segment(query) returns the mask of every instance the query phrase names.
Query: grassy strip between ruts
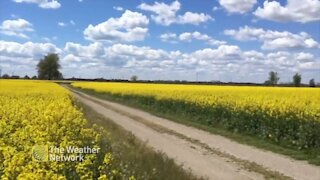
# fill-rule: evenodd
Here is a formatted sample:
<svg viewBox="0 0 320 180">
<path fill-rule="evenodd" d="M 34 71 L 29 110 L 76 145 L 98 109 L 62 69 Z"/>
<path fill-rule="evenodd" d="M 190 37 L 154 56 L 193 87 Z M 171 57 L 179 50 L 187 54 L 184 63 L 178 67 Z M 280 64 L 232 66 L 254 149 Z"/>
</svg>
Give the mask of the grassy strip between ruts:
<svg viewBox="0 0 320 180">
<path fill-rule="evenodd" d="M 272 142 L 267 139 L 261 139 L 248 134 L 241 134 L 229 131 L 222 128 L 209 126 L 207 125 L 201 124 L 195 121 L 197 117 L 193 117 L 183 113 L 181 113 L 167 109 L 164 110 L 163 107 L 160 108 L 155 105 L 151 104 L 141 104 L 137 96 L 133 97 L 124 99 L 123 97 L 114 96 L 109 93 L 99 93 L 93 90 L 77 88 L 76 89 L 94 96 L 100 98 L 117 102 L 133 107 L 141 109 L 147 111 L 151 113 L 183 124 L 195 127 L 208 131 L 212 133 L 221 135 L 229 138 L 241 143 L 245 144 L 252 145 L 259 148 L 269 150 L 277 153 L 286 155 L 298 160 L 305 160 L 312 164 L 316 165 L 320 165 L 320 153 L 319 149 L 306 149 L 302 150 L 294 149 Z"/>
<path fill-rule="evenodd" d="M 113 161 L 113 165 L 119 167 L 126 170 L 128 174 L 132 174 L 137 179 L 165 179 L 180 180 L 203 179 L 193 175 L 192 173 L 185 170 L 179 165 L 175 164 L 175 162 L 164 154 L 160 152 L 156 152 L 145 144 L 139 140 L 131 133 L 125 130 L 110 120 L 104 117 L 89 107 L 79 101 L 75 101 L 76 105 L 81 109 L 89 123 L 91 127 L 94 123 L 105 128 L 109 132 L 107 141 L 109 141 L 111 146 L 114 157 Z"/>
</svg>

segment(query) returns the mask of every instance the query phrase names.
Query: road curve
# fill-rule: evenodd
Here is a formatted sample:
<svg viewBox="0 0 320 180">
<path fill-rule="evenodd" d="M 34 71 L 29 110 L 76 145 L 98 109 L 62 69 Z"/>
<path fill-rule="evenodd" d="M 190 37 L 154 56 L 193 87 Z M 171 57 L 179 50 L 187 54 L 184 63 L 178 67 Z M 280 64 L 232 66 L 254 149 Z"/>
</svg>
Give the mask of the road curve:
<svg viewBox="0 0 320 180">
<path fill-rule="evenodd" d="M 147 141 L 148 145 L 156 150 L 164 152 L 167 156 L 174 159 L 178 164 L 182 164 L 186 170 L 190 170 L 196 175 L 212 179 L 267 179 L 283 179 L 320 180 L 320 167 L 308 164 L 307 162 L 294 160 L 288 157 L 246 145 L 240 144 L 221 136 L 212 134 L 192 127 L 187 126 L 162 118 L 155 116 L 143 111 L 112 102 L 100 99 L 69 88 L 78 100 L 90 107 L 98 113 L 101 114 L 134 134 L 135 136 L 143 141 Z"/>
</svg>

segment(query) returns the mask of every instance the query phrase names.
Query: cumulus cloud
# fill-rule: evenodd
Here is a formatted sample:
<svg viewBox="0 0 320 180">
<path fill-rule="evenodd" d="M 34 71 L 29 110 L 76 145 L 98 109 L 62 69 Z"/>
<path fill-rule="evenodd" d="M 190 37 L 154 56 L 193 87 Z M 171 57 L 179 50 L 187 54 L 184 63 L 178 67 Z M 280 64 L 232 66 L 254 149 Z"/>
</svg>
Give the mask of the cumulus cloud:
<svg viewBox="0 0 320 180">
<path fill-rule="evenodd" d="M 304 23 L 315 21 L 319 21 L 320 19 L 320 1 L 318 0 L 287 0 L 287 4 L 283 7 L 279 2 L 275 1 L 264 1 L 263 6 L 264 7 L 258 7 L 254 13 L 256 16 L 262 19 L 265 19 L 273 21 L 282 22 L 288 22 L 290 21 Z"/>
<path fill-rule="evenodd" d="M 230 72 L 236 72 L 242 74 L 246 77 L 248 73 L 252 73 L 263 74 L 265 77 L 269 71 L 274 70 L 281 72 L 307 71 L 315 69 L 319 63 L 320 59 L 309 53 L 302 52 L 292 53 L 285 51 L 278 51 L 265 54 L 254 50 L 244 51 L 239 47 L 234 45 L 221 45 L 215 48 L 207 48 L 188 53 L 183 53 L 179 51 L 166 51 L 162 49 L 156 49 L 146 46 L 139 46 L 123 44 L 115 44 L 106 47 L 102 44 L 96 42 L 85 46 L 76 43 L 68 42 L 63 50 L 65 55 L 63 59 L 65 63 L 76 63 L 75 67 L 95 64 L 100 66 L 111 67 L 122 69 L 139 70 L 152 69 L 156 71 L 167 72 L 188 72 L 196 70 L 207 72 L 215 71 L 221 73 L 225 73 L 230 75 Z"/>
<path fill-rule="evenodd" d="M 3 72 L 4 73 L 8 73 L 18 75 L 23 76 L 27 74 L 29 75 L 35 75 L 36 73 L 35 67 L 39 60 L 49 53 L 61 53 L 61 50 L 53 44 L 49 43 L 35 43 L 31 42 L 21 43 L 6 41 L 0 40 L 0 62 Z"/>
<path fill-rule="evenodd" d="M 147 4 L 143 3 L 138 6 L 139 9 L 147 11 L 154 13 L 151 17 L 157 24 L 168 26 L 174 23 L 181 24 L 191 24 L 198 25 L 198 24 L 206 22 L 213 19 L 210 15 L 202 13 L 186 12 L 182 15 L 177 15 L 177 13 L 180 9 L 181 5 L 179 1 L 175 1 L 170 4 L 166 4 L 162 2 L 160 2 L 162 3 L 156 2 L 152 5 Z"/>
<path fill-rule="evenodd" d="M 103 57 L 105 54 L 105 49 L 103 45 L 101 43 L 97 42 L 91 44 L 87 46 L 86 46 L 71 42 L 67 42 L 64 48 L 64 52 L 73 54 L 75 56 L 89 58 L 99 57 Z"/>
<path fill-rule="evenodd" d="M 61 4 L 56 0 L 13 0 L 14 2 L 19 3 L 28 3 L 37 4 L 40 8 L 47 9 L 57 9 L 61 7 Z"/>
<path fill-rule="evenodd" d="M 312 78 L 320 67 L 320 59 L 313 54 L 306 52 L 299 52 L 295 53 L 284 51 L 278 51 L 267 53 L 252 50 L 248 51 L 243 51 L 240 47 L 233 45 L 223 45 L 213 48 L 200 49 L 193 52 L 185 53 L 178 51 L 168 51 L 161 49 L 157 49 L 146 46 L 140 46 L 116 43 L 118 44 L 107 45 L 100 42 L 93 42 L 87 45 L 84 45 L 72 42 L 67 42 L 62 50 L 58 48 L 53 44 L 49 43 L 31 43 L 33 42 L 21 43 L 0 41 L 0 59 L 2 67 L 5 67 L 5 72 L 18 71 L 24 73 L 29 72 L 34 73 L 34 69 L 38 60 L 48 53 L 59 53 L 61 58 L 61 63 L 66 76 L 76 76 L 83 75 L 86 71 L 86 77 L 106 77 L 106 73 L 111 72 L 115 74 L 127 73 L 128 77 L 133 74 L 137 74 L 142 78 L 150 79 L 155 78 L 162 79 L 166 78 L 171 79 L 183 79 L 194 80 L 193 72 L 200 72 L 200 75 L 207 75 L 208 80 L 217 79 L 227 81 L 233 80 L 238 81 L 246 80 L 256 82 L 265 80 L 269 71 L 273 70 L 279 72 L 281 75 L 291 77 L 293 73 L 298 72 L 303 73 L 304 77 L 308 77 Z"/>
<path fill-rule="evenodd" d="M 160 39 L 164 42 L 176 43 L 177 41 L 181 41 L 190 42 L 193 40 L 205 41 L 207 43 L 211 45 L 219 45 L 226 44 L 226 42 L 217 40 L 211 37 L 206 34 L 201 34 L 200 32 L 196 31 L 194 32 L 185 32 L 178 35 L 174 33 L 167 33 L 160 35 Z"/>
<path fill-rule="evenodd" d="M 236 61 L 241 60 L 241 54 L 242 54 L 241 50 L 238 46 L 230 45 L 222 45 L 215 49 L 209 48 L 207 48 L 193 52 L 190 56 L 201 61 L 209 61 L 212 63 L 216 63 L 221 64 L 230 63 L 230 61 Z"/>
<path fill-rule="evenodd" d="M 17 19 L 15 20 L 4 20 L 1 25 L 0 28 L 0 33 L 6 35 L 10 36 L 14 36 L 27 39 L 30 38 L 24 33 L 34 31 L 33 26 L 31 23 L 24 19 Z"/>
<path fill-rule="evenodd" d="M 173 33 L 163 33 L 165 34 L 161 34 L 160 37 L 161 41 L 165 42 L 176 43 L 177 43 L 177 38 L 178 40 L 177 34 Z"/>
<path fill-rule="evenodd" d="M 278 32 L 280 31 L 265 30 L 261 28 L 254 28 L 246 26 L 245 27 L 241 27 L 237 30 L 225 30 L 223 34 L 231 36 L 238 40 L 244 41 L 253 40 L 258 40 L 263 42 L 262 49 L 268 49 L 270 50 L 277 49 L 302 48 L 319 48 L 319 43 L 315 40 L 308 34 L 304 32 L 302 32 L 298 34 L 296 34 L 286 31 Z"/>
<path fill-rule="evenodd" d="M 313 62 L 315 58 L 313 54 L 302 52 L 296 54 L 296 59 L 300 62 L 306 63 L 307 62 Z"/>
<path fill-rule="evenodd" d="M 257 0 L 219 0 L 219 3 L 227 12 L 232 13 L 238 13 L 243 14 L 251 10 L 255 4 L 256 4 Z"/>
<path fill-rule="evenodd" d="M 19 57 L 33 57 L 37 58 L 45 55 L 48 53 L 59 53 L 62 51 L 54 45 L 55 44 L 47 43 L 39 43 L 27 42 L 22 44 L 20 43 L 0 40 L 0 54 L 4 56 Z"/>
<path fill-rule="evenodd" d="M 84 34 L 87 39 L 94 41 L 104 41 L 113 42 L 124 41 L 128 42 L 144 40 L 148 32 L 148 27 L 149 21 L 147 17 L 140 13 L 126 10 L 120 18 L 111 18 L 106 21 L 94 26 L 91 24 L 84 30 Z"/>
</svg>

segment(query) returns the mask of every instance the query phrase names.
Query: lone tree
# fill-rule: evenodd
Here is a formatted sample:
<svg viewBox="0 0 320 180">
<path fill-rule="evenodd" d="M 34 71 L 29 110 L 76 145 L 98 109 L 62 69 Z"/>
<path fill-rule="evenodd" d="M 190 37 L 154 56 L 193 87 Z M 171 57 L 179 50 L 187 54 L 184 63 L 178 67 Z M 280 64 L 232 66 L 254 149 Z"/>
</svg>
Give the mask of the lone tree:
<svg viewBox="0 0 320 180">
<path fill-rule="evenodd" d="M 38 77 L 40 79 L 52 80 L 55 79 L 62 79 L 63 77 L 59 70 L 61 67 L 59 63 L 59 56 L 56 54 L 49 54 L 42 59 L 41 59 L 37 65 Z"/>
<path fill-rule="evenodd" d="M 312 77 L 312 79 L 310 79 L 309 83 L 309 87 L 315 87 L 315 81 Z"/>
<path fill-rule="evenodd" d="M 278 77 L 278 73 L 273 71 L 269 72 L 269 78 L 265 83 L 265 84 L 270 85 L 276 85 L 278 82 L 280 78 Z"/>
<path fill-rule="evenodd" d="M 293 77 L 293 83 L 296 87 L 300 87 L 301 83 L 301 74 L 296 73 Z"/>
<path fill-rule="evenodd" d="M 138 76 L 134 75 L 129 79 L 132 79 L 130 80 L 134 82 L 138 80 Z"/>
</svg>

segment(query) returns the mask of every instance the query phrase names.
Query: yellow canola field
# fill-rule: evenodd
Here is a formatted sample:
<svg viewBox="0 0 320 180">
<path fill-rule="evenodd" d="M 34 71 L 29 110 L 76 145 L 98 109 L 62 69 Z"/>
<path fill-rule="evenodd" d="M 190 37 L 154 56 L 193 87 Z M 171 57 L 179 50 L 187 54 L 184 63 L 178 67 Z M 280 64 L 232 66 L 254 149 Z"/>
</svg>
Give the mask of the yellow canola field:
<svg viewBox="0 0 320 180">
<path fill-rule="evenodd" d="M 313 116 L 320 117 L 320 89 L 316 88 L 267 87 L 253 87 L 231 86 L 220 86 L 198 85 L 176 85 L 156 84 L 124 83 L 98 83 L 92 82 L 88 83 L 84 82 L 85 83 L 73 83 L 72 86 L 89 89 L 93 89 L 98 92 L 108 92 L 116 94 L 130 95 L 151 96 L 157 99 L 176 100 L 190 102 L 200 106 L 214 106 L 218 104 L 227 106 L 235 110 L 239 109 L 244 110 L 262 109 L 270 115 L 276 115 L 276 113 L 284 113 L 293 112 L 299 116 L 304 116 L 308 115 Z"/>
<path fill-rule="evenodd" d="M 145 106 L 157 104 L 156 109 L 163 109 L 167 105 L 168 109 L 164 112 L 170 111 L 171 113 L 180 112 L 196 120 L 201 124 L 207 124 L 213 126 L 219 124 L 230 130 L 238 131 L 256 135 L 261 137 L 268 138 L 276 142 L 283 141 L 299 148 L 320 147 L 320 135 L 317 129 L 320 123 L 320 88 L 271 87 L 228 86 L 196 85 L 181 85 L 159 84 L 127 83 L 111 83 L 89 82 L 76 82 L 71 84 L 77 88 L 91 89 L 95 91 L 108 93 L 119 98 L 125 99 L 129 97 L 134 98 L 145 97 L 135 102 L 143 102 L 150 101 Z"/>
<path fill-rule="evenodd" d="M 101 140 L 102 131 L 97 130 L 86 127 L 87 123 L 82 114 L 73 104 L 73 99 L 69 92 L 60 86 L 52 82 L 46 81 L 4 80 L 0 80 L 0 179 L 79 179 L 77 178 L 91 179 L 94 177 L 105 176 L 108 172 L 108 165 L 112 154 L 105 148 L 97 154 L 91 154 L 85 155 L 85 160 L 81 162 L 62 162 L 54 161 L 38 162 L 31 157 L 32 148 L 36 145 L 44 145 L 48 147 L 52 146 L 65 148 L 69 146 L 82 148 L 87 146 L 93 148 L 102 148 L 103 144 Z M 105 162 L 102 161 L 105 157 Z"/>
</svg>

